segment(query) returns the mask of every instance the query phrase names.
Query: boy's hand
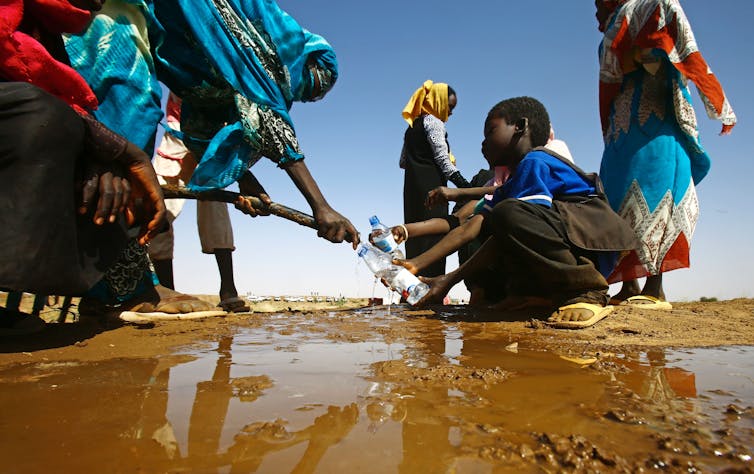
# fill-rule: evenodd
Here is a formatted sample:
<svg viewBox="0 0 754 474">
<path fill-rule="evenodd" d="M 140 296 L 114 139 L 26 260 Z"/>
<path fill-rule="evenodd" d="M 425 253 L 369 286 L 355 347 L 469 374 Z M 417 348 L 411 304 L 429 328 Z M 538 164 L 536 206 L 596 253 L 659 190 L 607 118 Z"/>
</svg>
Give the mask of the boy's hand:
<svg viewBox="0 0 754 474">
<path fill-rule="evenodd" d="M 430 289 L 425 296 L 418 301 L 413 307 L 419 308 L 424 307 L 430 304 L 440 304 L 450 289 L 448 286 L 449 280 L 448 275 L 441 275 L 441 276 L 430 278 L 419 276 L 420 281 L 424 282 L 430 286 Z"/>
<path fill-rule="evenodd" d="M 440 205 L 447 205 L 449 201 L 455 201 L 457 198 L 457 189 L 442 186 L 434 189 L 429 192 L 425 201 L 425 207 L 430 208 Z"/>
<path fill-rule="evenodd" d="M 395 241 L 399 245 L 407 240 L 408 237 L 406 228 L 404 225 L 402 225 L 391 227 L 391 232 Z"/>
<path fill-rule="evenodd" d="M 392 262 L 393 264 L 401 266 L 405 268 L 415 275 L 420 271 L 419 267 L 415 265 L 415 263 L 410 259 L 403 260 L 399 259 L 393 259 Z"/>
</svg>

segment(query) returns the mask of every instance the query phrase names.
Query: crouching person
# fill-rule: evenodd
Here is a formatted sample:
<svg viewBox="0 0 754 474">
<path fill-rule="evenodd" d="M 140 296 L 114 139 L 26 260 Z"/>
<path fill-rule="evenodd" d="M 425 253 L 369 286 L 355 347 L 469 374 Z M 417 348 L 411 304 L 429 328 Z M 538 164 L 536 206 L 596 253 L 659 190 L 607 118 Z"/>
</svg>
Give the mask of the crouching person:
<svg viewBox="0 0 754 474">
<path fill-rule="evenodd" d="M 423 280 L 430 284 L 431 290 L 419 304 L 440 301 L 450 288 L 463 279 L 476 274 L 489 275 L 491 270 L 502 281 L 494 308 L 505 311 L 547 306 L 557 308 L 547 320 L 557 327 L 587 327 L 605 317 L 610 311 L 606 276 L 610 274 L 621 252 L 636 247 L 637 243 L 633 234 L 621 218 L 611 210 L 605 199 L 597 175 L 584 173 L 568 160 L 542 147 L 547 143 L 550 127 L 549 114 L 540 102 L 530 97 L 519 97 L 502 101 L 493 107 L 485 121 L 482 151 L 490 163 L 496 166 L 508 166 L 512 171 L 509 179 L 464 226 L 474 226 L 485 240 L 481 248 L 456 270 L 443 276 Z M 446 238 L 453 241 L 452 231 Z"/>
</svg>

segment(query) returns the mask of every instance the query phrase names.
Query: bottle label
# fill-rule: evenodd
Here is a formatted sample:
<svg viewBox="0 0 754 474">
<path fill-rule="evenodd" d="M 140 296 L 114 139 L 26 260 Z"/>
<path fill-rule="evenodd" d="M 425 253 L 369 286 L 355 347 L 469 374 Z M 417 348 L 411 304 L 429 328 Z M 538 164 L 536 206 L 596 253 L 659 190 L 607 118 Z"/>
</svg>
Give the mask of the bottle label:
<svg viewBox="0 0 754 474">
<path fill-rule="evenodd" d="M 391 282 L 394 289 L 402 293 L 411 290 L 409 289 L 421 281 L 406 268 L 402 268 L 395 276 L 392 282 Z"/>
<path fill-rule="evenodd" d="M 389 253 L 393 252 L 397 248 L 397 244 L 392 234 L 393 233 L 387 233 L 384 237 L 380 238 L 374 238 L 373 242 L 375 246 L 384 252 Z"/>
</svg>

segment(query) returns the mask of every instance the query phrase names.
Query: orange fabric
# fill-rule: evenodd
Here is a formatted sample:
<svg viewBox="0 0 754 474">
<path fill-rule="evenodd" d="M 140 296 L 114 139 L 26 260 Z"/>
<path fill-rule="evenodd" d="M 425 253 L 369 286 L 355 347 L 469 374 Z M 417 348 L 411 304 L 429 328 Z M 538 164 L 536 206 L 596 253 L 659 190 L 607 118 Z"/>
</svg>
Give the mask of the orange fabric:
<svg viewBox="0 0 754 474">
<path fill-rule="evenodd" d="M 717 116 L 723 123 L 722 134 L 729 133 L 735 124 L 735 116 L 730 108 L 721 85 L 716 77 L 710 70 L 701 53 L 696 50 L 695 41 L 679 4 L 671 0 L 655 0 L 657 6 L 633 38 L 629 26 L 632 21 L 640 21 L 624 11 L 617 11 L 616 28 L 610 47 L 618 61 L 623 74 L 629 73 L 639 67 L 633 58 L 635 51 L 645 49 L 657 49 L 665 52 L 675 68 L 696 85 L 700 93 L 708 99 Z M 620 89 L 620 83 L 600 81 L 600 115 L 603 131 L 607 130 L 611 106 Z M 644 0 L 636 0 L 627 4 L 624 9 L 635 8 L 630 12 L 635 13 L 639 6 L 644 7 Z M 692 52 L 684 57 L 677 57 L 678 51 L 684 51 L 688 45 L 693 45 Z M 660 27 L 660 21 L 664 21 L 665 26 Z"/>
<path fill-rule="evenodd" d="M 650 275 L 645 265 L 642 264 L 636 251 L 631 251 L 621 258 L 618 264 L 607 280 L 609 284 L 642 278 Z M 672 270 L 690 267 L 690 246 L 688 241 L 683 233 L 681 233 L 666 254 L 660 266 L 660 273 L 664 273 Z"/>
</svg>

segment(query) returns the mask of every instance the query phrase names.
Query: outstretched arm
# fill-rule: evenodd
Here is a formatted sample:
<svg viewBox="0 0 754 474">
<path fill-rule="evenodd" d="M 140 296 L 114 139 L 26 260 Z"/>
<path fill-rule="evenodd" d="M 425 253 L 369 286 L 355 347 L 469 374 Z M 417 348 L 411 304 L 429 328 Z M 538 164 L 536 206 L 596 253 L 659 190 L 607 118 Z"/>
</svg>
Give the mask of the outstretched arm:
<svg viewBox="0 0 754 474">
<path fill-rule="evenodd" d="M 485 195 L 494 193 L 496 186 L 473 187 L 465 188 L 452 188 L 441 186 L 433 189 L 429 192 L 425 201 L 425 207 L 430 208 L 439 205 L 447 205 L 449 201 L 458 201 L 470 199 L 479 199 Z"/>
<path fill-rule="evenodd" d="M 394 238 L 398 244 L 405 242 L 409 236 L 415 237 L 419 237 L 427 235 L 446 234 L 453 230 L 447 219 L 441 218 L 433 218 L 423 221 L 399 225 L 391 228 Z M 473 212 L 477 202 L 475 201 L 468 202 L 458 210 L 451 215 L 457 218 L 460 225 L 462 225 L 473 216 Z"/>
<path fill-rule="evenodd" d="M 432 278 L 419 277 L 419 278 L 430 286 L 430 291 L 414 306 L 421 307 L 431 303 L 441 302 L 450 289 L 468 276 L 476 273 L 487 266 L 495 257 L 497 251 L 495 245 L 494 237 L 490 237 L 484 242 L 476 252 L 472 254 L 470 258 L 455 270 L 447 274 Z"/>
<path fill-rule="evenodd" d="M 345 240 L 352 243 L 352 247 L 356 249 L 360 241 L 359 235 L 352 223 L 346 218 L 332 208 L 325 199 L 303 160 L 296 160 L 284 166 L 286 172 L 310 205 L 314 217 L 318 225 L 318 236 L 335 243 L 339 243 Z"/>
<path fill-rule="evenodd" d="M 402 265 L 407 268 L 415 274 L 419 273 L 424 269 L 436 261 L 449 255 L 478 236 L 480 232 L 484 217 L 480 215 L 475 215 L 462 225 L 454 229 L 442 238 L 439 242 L 423 253 L 409 260 L 401 261 Z"/>
</svg>

